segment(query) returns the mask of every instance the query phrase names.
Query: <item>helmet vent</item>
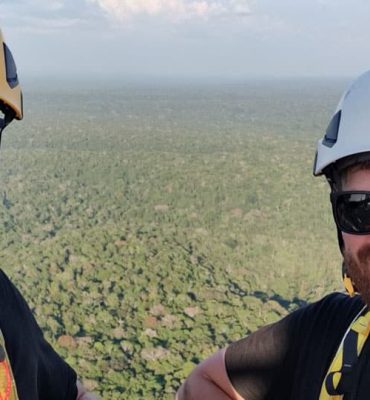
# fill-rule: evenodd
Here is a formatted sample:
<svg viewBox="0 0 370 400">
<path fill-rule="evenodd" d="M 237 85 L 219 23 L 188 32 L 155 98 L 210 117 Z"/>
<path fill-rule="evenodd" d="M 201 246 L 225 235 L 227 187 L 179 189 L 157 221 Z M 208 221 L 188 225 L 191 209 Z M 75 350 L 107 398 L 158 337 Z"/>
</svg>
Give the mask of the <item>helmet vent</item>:
<svg viewBox="0 0 370 400">
<path fill-rule="evenodd" d="M 5 60 L 6 70 L 6 78 L 8 83 L 11 88 L 13 88 L 17 86 L 19 82 L 18 81 L 17 71 L 15 62 L 11 52 L 5 43 L 3 43 Z"/>
<path fill-rule="evenodd" d="M 332 118 L 326 131 L 322 144 L 328 147 L 332 147 L 337 141 L 341 117 L 341 110 L 339 110 Z"/>
</svg>

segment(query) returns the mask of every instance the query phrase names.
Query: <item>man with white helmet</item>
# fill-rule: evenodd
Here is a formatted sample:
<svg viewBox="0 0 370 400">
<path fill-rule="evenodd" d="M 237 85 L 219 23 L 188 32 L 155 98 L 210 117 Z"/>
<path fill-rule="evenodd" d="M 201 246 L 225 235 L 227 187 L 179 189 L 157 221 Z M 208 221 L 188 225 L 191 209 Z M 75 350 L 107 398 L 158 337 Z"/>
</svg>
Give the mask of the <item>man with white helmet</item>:
<svg viewBox="0 0 370 400">
<path fill-rule="evenodd" d="M 276 323 L 264 327 L 247 337 L 228 346 L 197 366 L 178 391 L 177 400 L 228 400 L 260 400 L 264 399 L 287 400 L 367 400 L 370 394 L 370 301 L 370 70 L 357 79 L 343 95 L 324 136 L 318 143 L 314 166 L 314 176 L 325 175 L 331 187 L 330 199 L 337 230 L 340 250 L 343 256 L 343 279 L 349 296 L 339 293 L 330 294 L 318 302 L 299 309 Z"/>
<path fill-rule="evenodd" d="M 92 400 L 97 398 L 88 393 L 77 379 L 75 371 L 66 363 L 60 357 L 45 340 L 42 333 L 29 308 L 19 292 L 0 269 L 0 400 L 69 400 Z M 22 93 L 19 85 L 16 66 L 12 54 L 4 41 L 0 30 L 0 139 L 3 129 L 14 119 L 22 119 L 23 115 Z"/>
</svg>

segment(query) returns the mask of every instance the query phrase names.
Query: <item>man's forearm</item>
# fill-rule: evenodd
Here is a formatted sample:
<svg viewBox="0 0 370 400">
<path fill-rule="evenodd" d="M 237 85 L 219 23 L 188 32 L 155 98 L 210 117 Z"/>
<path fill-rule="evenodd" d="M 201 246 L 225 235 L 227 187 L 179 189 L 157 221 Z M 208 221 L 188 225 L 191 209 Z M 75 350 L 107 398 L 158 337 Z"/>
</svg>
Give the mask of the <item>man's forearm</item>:
<svg viewBox="0 0 370 400">
<path fill-rule="evenodd" d="M 203 379 L 200 377 L 189 376 L 189 377 L 183 384 L 178 391 L 176 396 L 176 400 L 227 400 L 234 400 L 235 398 L 228 395 L 213 382 L 207 379 Z"/>
<path fill-rule="evenodd" d="M 182 385 L 178 391 L 176 396 L 176 400 L 240 400 L 244 400 L 235 390 L 231 384 L 226 371 L 224 357 L 226 349 L 224 349 L 219 351 L 197 366 Z"/>
</svg>

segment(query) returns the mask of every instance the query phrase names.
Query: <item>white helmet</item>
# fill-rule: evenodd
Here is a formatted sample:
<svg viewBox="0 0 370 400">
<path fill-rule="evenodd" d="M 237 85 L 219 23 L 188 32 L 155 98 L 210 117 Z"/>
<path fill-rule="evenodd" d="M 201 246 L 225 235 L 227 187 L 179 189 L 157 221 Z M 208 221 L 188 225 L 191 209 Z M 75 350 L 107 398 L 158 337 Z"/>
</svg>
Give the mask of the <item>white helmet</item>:
<svg viewBox="0 0 370 400">
<path fill-rule="evenodd" d="M 315 176 L 326 174 L 325 167 L 333 166 L 340 160 L 346 159 L 349 156 L 353 163 L 364 159 L 370 160 L 370 71 L 367 71 L 353 82 L 349 89 L 345 92 L 340 101 L 323 138 L 318 141 L 316 154 L 313 172 Z"/>
<path fill-rule="evenodd" d="M 340 189 L 341 187 L 340 171 L 345 167 L 361 161 L 370 160 L 370 71 L 367 71 L 353 82 L 349 88 L 343 95 L 331 120 L 327 129 L 324 137 L 318 141 L 316 154 L 313 171 L 315 176 L 324 174 L 329 181 L 332 191 Z M 342 268 L 342 273 L 345 287 L 352 296 L 356 289 L 347 272 L 347 267 L 343 261 Z M 339 246 L 343 255 L 344 252 L 344 243 L 342 233 L 337 226 L 337 233 Z"/>
</svg>

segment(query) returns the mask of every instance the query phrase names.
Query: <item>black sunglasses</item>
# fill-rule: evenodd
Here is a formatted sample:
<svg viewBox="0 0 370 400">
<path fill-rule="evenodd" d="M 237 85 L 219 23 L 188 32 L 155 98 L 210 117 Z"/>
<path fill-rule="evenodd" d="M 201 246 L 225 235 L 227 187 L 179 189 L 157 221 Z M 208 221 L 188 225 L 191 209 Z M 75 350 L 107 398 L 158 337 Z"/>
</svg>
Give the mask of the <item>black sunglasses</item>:
<svg viewBox="0 0 370 400">
<path fill-rule="evenodd" d="M 344 232 L 357 235 L 370 234 L 370 191 L 343 191 L 330 194 L 334 218 L 338 228 Z"/>
</svg>

